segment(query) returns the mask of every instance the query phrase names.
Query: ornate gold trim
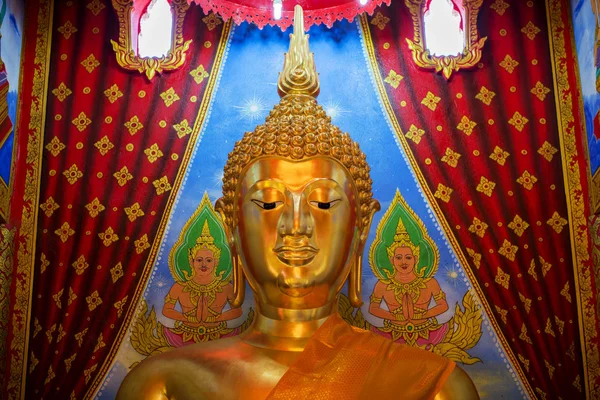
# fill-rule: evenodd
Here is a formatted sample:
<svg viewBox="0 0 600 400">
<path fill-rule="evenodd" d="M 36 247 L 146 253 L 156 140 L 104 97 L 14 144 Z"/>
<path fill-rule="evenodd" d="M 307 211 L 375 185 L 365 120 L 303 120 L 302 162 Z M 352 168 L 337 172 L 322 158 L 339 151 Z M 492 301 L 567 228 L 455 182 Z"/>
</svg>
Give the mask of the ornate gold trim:
<svg viewBox="0 0 600 400">
<path fill-rule="evenodd" d="M 2 321 L 0 328 L 0 363 L 6 366 L 7 357 L 8 353 L 7 348 L 8 347 L 7 338 L 9 332 L 10 300 L 10 291 L 13 275 L 13 263 L 14 239 L 16 228 L 9 229 L 3 223 L 0 227 L 0 317 Z M 3 388 L 5 387 L 4 375 L 0 379 L 0 387 Z"/>
<path fill-rule="evenodd" d="M 400 126 L 388 97 L 379 68 L 366 15 L 360 15 L 360 24 L 364 37 L 365 48 L 367 52 L 372 75 L 380 99 L 398 140 L 404 150 L 409 163 L 426 198 L 443 230 L 474 290 L 501 345 L 527 393 L 532 398 L 536 398 L 535 393 L 500 328 L 492 309 L 488 303 L 481 288 L 472 271 L 470 263 L 461 248 L 451 228 L 424 177 L 417 163 L 414 155 Z"/>
<path fill-rule="evenodd" d="M 412 52 L 413 59 L 417 66 L 426 69 L 434 69 L 436 73 L 441 71 L 444 77 L 448 80 L 453 72 L 462 69 L 471 68 L 477 65 L 481 58 L 482 54 L 482 49 L 487 37 L 479 38 L 477 26 L 477 18 L 483 0 L 463 0 L 463 6 L 465 10 L 466 23 L 464 23 L 465 47 L 461 55 L 453 56 L 439 56 L 431 55 L 429 50 L 426 47 L 424 29 L 424 10 L 427 0 L 405 0 L 405 4 L 410 10 L 412 17 L 414 29 L 414 36 L 413 40 L 407 38 L 408 47 Z"/>
<path fill-rule="evenodd" d="M 131 14 L 133 7 L 133 0 L 112 0 L 113 7 L 117 13 L 119 21 L 119 36 L 118 43 L 111 39 L 112 47 L 116 54 L 116 59 L 119 65 L 125 69 L 145 73 L 148 79 L 152 80 L 156 73 L 162 74 L 165 71 L 173 71 L 179 68 L 185 63 L 186 57 L 186 53 L 192 41 L 191 39 L 184 42 L 183 33 L 183 24 L 186 12 L 190 6 L 186 0 L 173 0 L 170 2 L 174 13 L 174 29 L 171 47 L 167 55 L 160 57 L 139 57 L 136 52 L 132 47 L 131 36 Z"/>
<path fill-rule="evenodd" d="M 159 250 L 167 223 L 170 217 L 171 211 L 189 163 L 201 128 L 205 120 L 225 56 L 228 42 L 231 33 L 232 19 L 225 21 L 212 69 L 198 113 L 194 124 L 194 128 L 188 143 L 172 189 L 153 243 L 137 287 L 132 297 L 122 324 L 109 352 L 93 382 L 87 390 L 84 400 L 91 399 L 101 384 L 114 359 L 127 332 L 130 324 L 147 283 Z"/>
<path fill-rule="evenodd" d="M 583 366 L 586 398 L 598 398 L 600 394 L 600 355 L 597 343 L 597 312 L 593 294 L 590 252 L 590 238 L 585 209 L 586 199 L 583 191 L 576 135 L 578 131 L 572 127 L 575 122 L 572 103 L 573 92 L 570 86 L 568 68 L 565 39 L 567 26 L 563 23 L 563 15 L 571 15 L 562 8 L 566 5 L 560 0 L 546 0 L 547 18 L 549 33 L 549 43 L 553 75 L 554 90 L 566 196 L 574 273 Z"/>
</svg>

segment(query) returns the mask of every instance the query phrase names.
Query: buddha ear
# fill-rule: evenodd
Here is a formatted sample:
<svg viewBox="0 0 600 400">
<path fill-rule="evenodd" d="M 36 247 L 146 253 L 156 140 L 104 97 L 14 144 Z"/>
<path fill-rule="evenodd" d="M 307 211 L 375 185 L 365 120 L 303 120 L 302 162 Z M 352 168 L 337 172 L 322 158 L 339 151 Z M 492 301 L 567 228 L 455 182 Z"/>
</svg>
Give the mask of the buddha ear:
<svg viewBox="0 0 600 400">
<path fill-rule="evenodd" d="M 369 212 L 367 216 L 367 221 L 364 226 L 361 227 L 359 234 L 360 235 L 353 263 L 350 272 L 348 280 L 348 295 L 351 305 L 356 308 L 362 306 L 362 282 L 361 278 L 362 272 L 362 263 L 364 250 L 370 229 L 373 217 L 376 212 L 380 210 L 380 205 L 378 201 L 372 198 L 368 208 Z"/>
<path fill-rule="evenodd" d="M 225 213 L 225 205 L 223 199 L 219 198 L 215 204 L 215 211 L 218 212 L 222 219 L 224 228 L 232 258 L 232 280 L 234 295 L 233 299 L 230 304 L 234 308 L 240 307 L 244 301 L 245 295 L 245 284 L 246 284 L 240 259 L 237 254 L 237 250 L 234 239 L 233 230 L 231 223 L 232 222 Z"/>
</svg>

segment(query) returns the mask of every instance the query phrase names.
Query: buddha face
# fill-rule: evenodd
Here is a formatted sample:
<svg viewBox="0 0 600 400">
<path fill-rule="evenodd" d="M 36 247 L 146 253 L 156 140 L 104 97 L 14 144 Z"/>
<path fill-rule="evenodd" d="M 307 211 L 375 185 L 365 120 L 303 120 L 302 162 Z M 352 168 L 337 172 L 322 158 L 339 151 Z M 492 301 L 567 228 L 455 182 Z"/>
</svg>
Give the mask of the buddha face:
<svg viewBox="0 0 600 400">
<path fill-rule="evenodd" d="M 394 252 L 394 256 L 390 260 L 396 272 L 401 275 L 406 276 L 410 275 L 414 275 L 414 268 L 416 264 L 416 258 L 414 255 L 412 250 L 408 247 L 397 247 Z"/>
<path fill-rule="evenodd" d="M 292 309 L 307 309 L 321 307 L 333 301 L 347 277 L 350 267 L 349 260 L 358 243 L 358 210 L 356 192 L 351 176 L 338 162 L 330 158 L 318 157 L 297 161 L 273 157 L 259 159 L 250 164 L 238 183 L 238 194 L 234 210 L 237 220 L 234 239 L 247 279 L 259 302 L 274 307 Z"/>
<path fill-rule="evenodd" d="M 196 276 L 201 277 L 208 276 L 212 274 L 216 266 L 215 258 L 212 250 L 202 249 L 197 251 L 192 261 L 192 267 Z"/>
</svg>

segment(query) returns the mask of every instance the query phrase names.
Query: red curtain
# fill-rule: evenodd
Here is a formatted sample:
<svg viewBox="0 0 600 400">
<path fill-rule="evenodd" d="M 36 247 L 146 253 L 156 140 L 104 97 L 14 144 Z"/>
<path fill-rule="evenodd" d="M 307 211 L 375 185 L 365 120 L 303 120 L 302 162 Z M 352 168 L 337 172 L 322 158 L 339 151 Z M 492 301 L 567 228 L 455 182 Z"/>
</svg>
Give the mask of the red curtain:
<svg viewBox="0 0 600 400">
<path fill-rule="evenodd" d="M 87 2 L 56 2 L 54 6 L 42 168 L 31 311 L 25 398 L 80 398 L 96 389 L 117 349 L 113 345 L 123 335 L 132 311 L 130 302 L 149 269 L 143 266 L 153 261 L 160 236 L 183 169 L 204 117 L 223 53 L 229 25 L 216 18 L 207 18 L 198 6 L 191 6 L 187 13 L 183 31 L 184 39 L 193 39 L 183 68 L 154 78 L 150 83 L 143 74 L 127 71 L 118 66 L 109 40 L 118 40 L 119 28 L 117 16 L 108 0 L 95 0 Z M 35 34 L 25 42 L 25 57 L 37 64 L 47 57 L 36 46 Z M 28 19 L 30 33 L 46 28 L 42 13 L 39 18 Z M 23 82 L 38 82 L 36 68 L 24 68 Z M 18 394 L 18 388 L 13 385 L 8 394 Z M 13 346 L 20 339 L 12 333 Z M 21 241 L 20 248 L 28 251 Z"/>
<path fill-rule="evenodd" d="M 384 101 L 388 101 L 399 124 L 401 138 L 425 184 L 435 196 L 434 207 L 440 209 L 486 299 L 510 350 L 509 354 L 521 373 L 530 395 L 546 398 L 583 398 L 584 374 L 570 233 L 561 154 L 546 11 L 544 1 L 498 0 L 483 3 L 478 22 L 481 37 L 487 37 L 481 62 L 471 70 L 454 73 L 449 82 L 439 74 L 417 68 L 405 39 L 414 37 L 411 14 L 403 1 L 396 1 L 388 8 L 379 9 L 372 18 L 362 21 L 368 31 L 367 46 L 372 49 L 376 71 L 385 88 Z M 573 89 L 577 87 L 575 75 L 571 70 L 570 81 Z M 587 359 L 593 369 L 593 356 Z"/>
</svg>

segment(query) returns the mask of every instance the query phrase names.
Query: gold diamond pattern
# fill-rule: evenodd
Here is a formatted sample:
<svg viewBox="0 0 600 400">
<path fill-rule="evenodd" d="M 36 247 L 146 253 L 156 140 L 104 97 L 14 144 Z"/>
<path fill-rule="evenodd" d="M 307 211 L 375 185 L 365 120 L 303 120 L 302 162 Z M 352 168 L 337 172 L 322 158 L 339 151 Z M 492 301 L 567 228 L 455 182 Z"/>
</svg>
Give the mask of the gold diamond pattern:
<svg viewBox="0 0 600 400">
<path fill-rule="evenodd" d="M 541 266 L 542 272 L 542 276 L 545 277 L 549 270 L 550 270 L 552 266 L 553 265 L 544 260 L 544 258 L 540 256 L 539 259 Z"/>
<path fill-rule="evenodd" d="M 121 278 L 124 274 L 123 268 L 121 262 L 120 262 L 112 268 L 110 270 L 111 278 L 113 283 L 117 282 L 117 280 Z"/>
<path fill-rule="evenodd" d="M 531 190 L 536 182 L 537 182 L 537 178 L 526 170 L 523 173 L 516 181 L 523 186 L 526 190 Z"/>
<path fill-rule="evenodd" d="M 76 232 L 69 226 L 68 222 L 64 222 L 60 228 L 55 231 L 55 235 L 56 233 L 60 238 L 63 243 L 64 243 Z"/>
<path fill-rule="evenodd" d="M 441 161 L 446 163 L 450 166 L 454 168 L 458 165 L 458 161 L 461 156 L 459 153 L 455 152 L 451 149 L 447 148 L 445 152 L 445 154 L 441 159 Z"/>
<path fill-rule="evenodd" d="M 64 25 L 60 26 L 57 30 L 63 35 L 65 39 L 69 39 L 70 38 L 72 34 L 76 33 L 78 31 L 76 27 L 69 21 L 67 21 Z"/>
<path fill-rule="evenodd" d="M 106 155 L 114 146 L 112 142 L 109 139 L 106 135 L 103 137 L 97 142 L 94 145 L 102 156 Z"/>
<path fill-rule="evenodd" d="M 187 119 L 183 119 L 179 124 L 174 124 L 173 127 L 176 131 L 177 135 L 180 139 L 189 134 L 192 133 L 192 129 L 189 125 Z"/>
<path fill-rule="evenodd" d="M 144 234 L 139 240 L 135 240 L 134 243 L 136 250 L 136 254 L 140 254 L 145 250 L 151 247 L 150 246 L 148 239 L 147 234 Z"/>
<path fill-rule="evenodd" d="M 542 146 L 538 150 L 538 154 L 542 155 L 548 162 L 552 161 L 553 157 L 558 151 L 555 147 L 552 146 L 549 142 L 545 141 Z"/>
<path fill-rule="evenodd" d="M 45 147 L 52 155 L 52 156 L 56 157 L 66 146 L 55 136 Z"/>
<path fill-rule="evenodd" d="M 92 123 L 91 119 L 88 118 L 84 112 L 81 112 L 78 116 L 78 117 L 72 120 L 72 122 L 80 132 L 82 132 Z"/>
<path fill-rule="evenodd" d="M 525 231 L 530 225 L 525 221 L 517 214 L 513 219 L 508 225 L 509 228 L 514 231 L 520 238 Z"/>
<path fill-rule="evenodd" d="M 60 102 L 63 102 L 68 96 L 72 94 L 72 91 L 62 82 L 61 82 L 58 87 L 52 90 L 52 92 L 57 98 Z"/>
<path fill-rule="evenodd" d="M 42 253 L 40 259 L 40 269 L 41 273 L 44 273 L 47 268 L 50 264 L 45 255 L 45 254 Z"/>
<path fill-rule="evenodd" d="M 509 73 L 513 74 L 512 73 L 514 70 L 519 64 L 516 60 L 514 60 L 511 56 L 507 54 L 503 60 L 498 64 Z"/>
<path fill-rule="evenodd" d="M 530 362 L 530 361 L 519 354 L 518 353 L 518 358 L 525 368 L 527 372 L 529 372 Z"/>
<path fill-rule="evenodd" d="M 494 281 L 506 289 L 509 289 L 510 279 L 510 275 L 506 273 L 499 267 L 497 269 L 497 273 Z"/>
<path fill-rule="evenodd" d="M 547 360 L 544 360 L 545 365 L 548 370 L 548 374 L 549 374 L 551 380 L 553 378 L 553 374 L 555 370 L 555 366 L 554 368 Z"/>
<path fill-rule="evenodd" d="M 521 133 L 524 127 L 529 121 L 527 118 L 522 115 L 521 115 L 517 110 L 509 120 L 509 124 L 511 125 Z"/>
<path fill-rule="evenodd" d="M 489 225 L 475 217 L 472 223 L 468 229 L 469 231 L 470 232 L 475 234 L 481 238 L 483 238 L 488 227 L 488 226 Z"/>
<path fill-rule="evenodd" d="M 129 121 L 124 124 L 124 125 L 132 136 L 136 134 L 139 130 L 143 129 L 144 126 L 136 115 L 134 115 Z"/>
<path fill-rule="evenodd" d="M 119 87 L 115 84 L 112 85 L 112 86 L 104 91 L 104 93 L 107 98 L 111 104 L 112 104 L 118 100 L 119 98 L 123 97 L 123 93 L 120 91 Z"/>
<path fill-rule="evenodd" d="M 133 177 L 129 172 L 127 167 L 123 166 L 120 170 L 114 173 L 113 175 L 117 180 L 118 184 L 122 187 L 130 181 Z"/>
<path fill-rule="evenodd" d="M 420 103 L 433 111 L 435 111 L 437 107 L 437 105 L 441 100 L 441 98 L 433 94 L 432 92 L 428 91 L 427 95 L 423 99 Z"/>
<path fill-rule="evenodd" d="M 125 212 L 129 220 L 129 221 L 133 222 L 139 217 L 141 217 L 145 215 L 145 214 L 142 210 L 138 202 L 136 202 L 130 207 L 125 207 Z"/>
<path fill-rule="evenodd" d="M 481 265 L 482 255 L 478 253 L 476 253 L 473 249 L 467 248 L 467 252 L 472 259 L 473 262 L 475 266 L 479 269 Z"/>
<path fill-rule="evenodd" d="M 453 191 L 454 190 L 440 183 L 437 188 L 435 193 L 434 194 L 435 197 L 447 203 L 450 201 L 450 197 Z"/>
<path fill-rule="evenodd" d="M 384 81 L 385 82 L 387 83 L 395 89 L 399 86 L 400 82 L 403 78 L 404 77 L 398 74 L 392 69 L 391 69 L 388 74 Z"/>
<path fill-rule="evenodd" d="M 508 311 L 503 309 L 496 305 L 495 307 L 496 311 L 500 316 L 501 319 L 506 325 L 507 321 L 507 317 Z"/>
<path fill-rule="evenodd" d="M 482 193 L 488 196 L 490 198 L 496 185 L 494 182 L 489 180 L 483 176 L 482 176 L 479 183 L 476 188 L 477 191 Z"/>
<path fill-rule="evenodd" d="M 105 5 L 99 0 L 92 0 L 86 7 L 91 11 L 94 16 L 97 16 L 105 7 Z"/>
<path fill-rule="evenodd" d="M 372 18 L 370 23 L 378 28 L 378 29 L 383 30 L 387 24 L 390 20 L 388 17 L 384 16 L 381 12 L 377 12 L 373 18 Z"/>
<path fill-rule="evenodd" d="M 113 243 L 119 240 L 119 238 L 112 228 L 113 227 L 108 227 L 105 232 L 102 232 L 98 234 L 103 243 L 106 247 L 110 246 Z"/>
<path fill-rule="evenodd" d="M 526 311 L 528 313 L 530 312 L 532 300 L 528 298 L 526 298 L 523 294 L 519 292 L 518 294 L 520 299 L 523 304 Z"/>
<path fill-rule="evenodd" d="M 539 100 L 544 101 L 546 97 L 547 94 L 550 93 L 550 89 L 546 87 L 545 87 L 539 80 L 531 90 L 531 93 L 535 95 Z"/>
<path fill-rule="evenodd" d="M 528 270 L 528 274 L 532 276 L 537 282 L 538 280 L 538 276 L 535 270 L 536 265 L 534 259 L 531 260 L 530 266 Z"/>
<path fill-rule="evenodd" d="M 74 335 L 75 338 L 78 343 L 79 347 L 81 347 L 83 343 L 83 339 L 87 332 L 89 328 L 85 328 L 84 330 Z"/>
<path fill-rule="evenodd" d="M 106 345 L 103 340 L 103 336 L 101 332 L 98 338 L 96 346 L 94 348 L 93 353 L 97 352 L 100 349 L 106 346 Z"/>
<path fill-rule="evenodd" d="M 565 284 L 565 285 L 561 291 L 560 290 L 560 295 L 562 295 L 570 304 L 572 301 L 572 299 L 570 293 L 570 288 L 568 280 Z"/>
<path fill-rule="evenodd" d="M 222 23 L 221 19 L 215 14 L 212 12 L 207 16 L 202 19 L 202 20 L 207 26 L 209 31 L 213 31 L 216 27 Z"/>
<path fill-rule="evenodd" d="M 419 144 L 423 135 L 425 134 L 425 130 L 417 128 L 416 126 L 411 124 L 411 125 L 408 131 L 405 136 L 417 144 Z"/>
<path fill-rule="evenodd" d="M 152 182 L 156 190 L 157 195 L 160 195 L 166 192 L 171 190 L 171 185 L 170 185 L 166 176 L 164 176 Z"/>
<path fill-rule="evenodd" d="M 160 96 L 163 100 L 166 106 L 169 107 L 175 102 L 179 100 L 180 100 L 180 98 L 175 91 L 173 87 L 172 87 L 160 94 Z"/>
<path fill-rule="evenodd" d="M 190 74 L 193 78 L 196 83 L 199 84 L 203 82 L 203 80 L 209 76 L 208 72 L 205 69 L 203 65 L 199 65 L 198 67 L 190 72 Z"/>
<path fill-rule="evenodd" d="M 491 159 L 495 161 L 500 165 L 503 166 L 510 155 L 509 153 L 502 149 L 498 146 L 495 146 L 493 153 L 490 156 Z"/>
<path fill-rule="evenodd" d="M 88 306 L 89 311 L 92 311 L 100 305 L 102 304 L 102 300 L 99 295 L 97 290 L 90 294 L 92 295 L 86 297 L 86 302 Z"/>
<path fill-rule="evenodd" d="M 546 323 L 545 330 L 544 329 L 545 333 L 546 333 L 554 337 L 556 337 L 556 335 L 552 327 L 551 321 L 550 318 L 548 318 Z"/>
<path fill-rule="evenodd" d="M 568 224 L 567 220 L 563 218 L 556 212 L 555 211 L 551 218 L 547 221 L 547 224 L 550 225 L 555 232 L 558 233 L 562 232 L 564 226 Z"/>
<path fill-rule="evenodd" d="M 461 130 L 462 131 L 468 136 L 472 135 L 473 129 L 477 124 L 469 119 L 467 116 L 463 116 L 460 123 L 458 124 L 457 129 Z"/>
<path fill-rule="evenodd" d="M 40 208 L 44 211 L 44 213 L 47 217 L 51 217 L 56 210 L 60 207 L 51 196 L 44 202 L 45 203 L 40 204 Z"/>
<path fill-rule="evenodd" d="M 85 206 L 85 207 L 88 211 L 90 216 L 94 218 L 99 215 L 99 213 L 105 210 L 105 208 L 100 202 L 98 198 L 96 196 L 96 198 Z"/>
<path fill-rule="evenodd" d="M 494 98 L 495 94 L 494 92 L 489 90 L 484 86 L 482 86 L 479 92 L 475 97 L 477 99 L 481 101 L 486 105 L 490 105 L 493 98 Z"/>
<path fill-rule="evenodd" d="M 81 64 L 87 71 L 87 72 L 92 73 L 96 67 L 98 67 L 100 64 L 93 54 L 90 54 L 87 58 L 82 61 Z"/>
<path fill-rule="evenodd" d="M 536 35 L 540 32 L 542 31 L 530 21 L 521 29 L 521 32 L 525 34 L 530 40 L 534 40 Z"/>
<path fill-rule="evenodd" d="M 53 300 L 54 300 L 57 307 L 57 308 L 61 309 L 62 307 L 61 297 L 62 297 L 64 291 L 64 287 L 63 289 L 60 289 L 56 294 L 52 295 Z M 58 338 L 57 341 L 58 343 Z"/>
<path fill-rule="evenodd" d="M 128 297 L 129 296 L 125 296 L 122 300 L 116 302 L 112 305 L 117 309 L 117 317 L 120 318 L 124 309 L 124 307 L 127 301 Z"/>
<path fill-rule="evenodd" d="M 146 155 L 149 162 L 152 163 L 156 161 L 156 160 L 164 155 L 156 143 L 143 151 Z"/>
<path fill-rule="evenodd" d="M 69 169 L 63 172 L 63 174 L 67 179 L 68 182 L 72 185 L 76 183 L 78 179 L 80 179 L 83 175 L 83 174 L 74 163 Z"/>
<path fill-rule="evenodd" d="M 74 268 L 77 275 L 82 275 L 85 270 L 89 267 L 89 263 L 88 263 L 83 255 L 81 255 L 72 265 Z"/>
<path fill-rule="evenodd" d="M 514 261 L 518 250 L 518 246 L 512 245 L 509 241 L 505 239 L 502 246 L 501 247 L 498 251 L 498 253 L 502 255 L 511 261 Z"/>
<path fill-rule="evenodd" d="M 527 329 L 524 323 L 522 325 L 521 332 L 519 336 L 520 339 L 530 344 L 532 344 L 532 341 L 530 337 L 528 336 Z"/>
<path fill-rule="evenodd" d="M 490 8 L 497 12 L 501 17 L 504 14 L 505 10 L 511 6 L 502 0 L 495 0 L 495 2 L 494 3 L 490 5 Z"/>
</svg>

